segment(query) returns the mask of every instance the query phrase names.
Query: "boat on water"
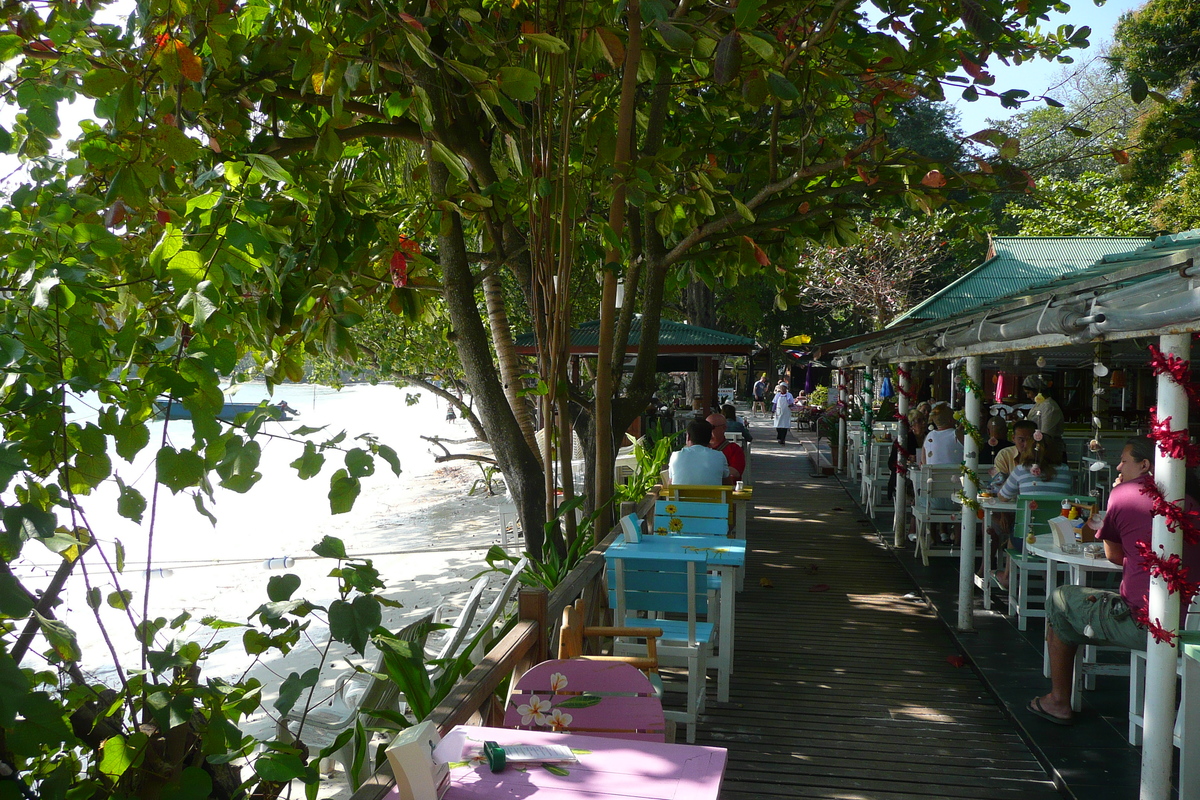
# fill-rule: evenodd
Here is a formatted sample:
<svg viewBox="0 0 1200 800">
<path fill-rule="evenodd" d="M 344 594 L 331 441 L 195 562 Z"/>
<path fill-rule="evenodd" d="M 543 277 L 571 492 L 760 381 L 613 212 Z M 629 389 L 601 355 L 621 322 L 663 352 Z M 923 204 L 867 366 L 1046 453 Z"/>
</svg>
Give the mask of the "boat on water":
<svg viewBox="0 0 1200 800">
<path fill-rule="evenodd" d="M 282 400 L 275 404 L 265 405 L 261 403 L 235 402 L 226 401 L 220 412 L 216 415 L 218 419 L 232 422 L 240 415 L 262 408 L 266 411 L 273 421 L 289 421 L 300 414 L 297 410 Z M 163 415 L 169 415 L 167 419 L 192 419 L 191 411 L 179 403 L 169 403 L 164 400 L 156 400 L 156 404 Z"/>
</svg>

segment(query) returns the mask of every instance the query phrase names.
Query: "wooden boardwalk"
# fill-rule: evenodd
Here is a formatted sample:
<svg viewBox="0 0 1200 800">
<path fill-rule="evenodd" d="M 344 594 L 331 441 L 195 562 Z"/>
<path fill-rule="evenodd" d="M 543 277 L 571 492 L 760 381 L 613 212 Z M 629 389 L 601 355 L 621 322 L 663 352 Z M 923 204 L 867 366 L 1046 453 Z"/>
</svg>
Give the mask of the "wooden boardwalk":
<svg viewBox="0 0 1200 800">
<path fill-rule="evenodd" d="M 963 662 L 953 639 L 921 598 L 905 599 L 916 587 L 835 479 L 811 477 L 811 466 L 800 444 L 777 445 L 764 434 L 754 446 L 756 514 L 748 529 L 748 563 L 745 590 L 737 599 L 735 661 L 730 703 L 717 703 L 712 685 L 696 742 L 730 749 L 722 798 L 826 798 L 844 800 L 929 800 L 941 798 L 1036 800 L 1061 797 L 974 671 Z"/>
</svg>

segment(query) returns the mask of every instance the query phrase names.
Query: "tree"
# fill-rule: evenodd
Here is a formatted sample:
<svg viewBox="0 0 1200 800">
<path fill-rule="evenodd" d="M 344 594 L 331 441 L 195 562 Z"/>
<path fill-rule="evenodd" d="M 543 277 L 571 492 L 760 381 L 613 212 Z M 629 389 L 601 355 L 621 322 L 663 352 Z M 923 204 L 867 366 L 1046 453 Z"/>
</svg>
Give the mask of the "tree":
<svg viewBox="0 0 1200 800">
<path fill-rule="evenodd" d="M 755 0 L 725 6 L 656 0 L 539 4 L 274 0 L 142 0 L 123 27 L 98 20 L 104 2 L 11 5 L 0 53 L 15 121 L 0 143 L 27 161 L 29 175 L 4 208 L 1 350 L 9 376 L 0 394 L 5 498 L 0 584 L 3 757 L 43 795 L 168 792 L 177 783 L 197 795 L 236 793 L 226 759 L 254 751 L 235 722 L 258 703 L 257 686 L 201 683 L 205 647 L 170 643 L 170 623 L 149 617 L 147 578 L 140 613 L 123 592 L 110 599 L 142 638 L 142 662 L 115 697 L 86 680 L 70 635 L 52 616 L 57 592 L 34 596 L 7 567 L 35 539 L 62 554 L 62 575 L 103 553 L 119 581 L 121 556 L 87 525 L 86 497 L 103 480 L 121 485 L 120 510 L 135 519 L 155 503 L 122 485 L 112 456 L 127 460 L 150 445 L 154 401 L 163 395 L 193 412 L 192 443 L 154 442 L 161 489 L 192 494 L 203 514 L 214 482 L 242 491 L 256 483 L 260 413 L 231 428 L 218 422 L 222 384 L 245 356 L 253 358 L 270 384 L 304 378 L 306 361 L 318 352 L 353 362 L 364 356 L 354 334 L 375 302 L 411 319 L 434 293 L 443 302 L 454 351 L 536 554 L 555 491 L 548 439 L 541 458 L 531 444 L 511 319 L 530 319 L 542 346 L 536 367 L 547 388 L 541 410 L 568 435 L 572 419 L 589 445 L 590 483 L 604 525 L 611 493 L 613 446 L 653 390 L 657 335 L 667 282 L 687 268 L 712 286 L 780 263 L 795 241 L 847 242 L 860 212 L 892 204 L 926 212 L 952 202 L 953 192 L 1025 181 L 1002 160 L 982 173 L 886 143 L 895 108 L 919 95 L 940 99 L 949 84 L 992 93 L 983 70 L 989 58 L 1055 57 L 1086 41 L 1086 30 L 1041 34 L 1028 28 L 1052 3 L 972 2 L 950 11 L 891 0 L 874 4 L 885 16 L 870 24 L 855 0 L 820 0 L 801 9 Z M 295 581 L 276 582 L 243 641 L 249 653 L 289 649 L 313 614 L 327 613 L 332 634 L 359 650 L 376 631 L 379 574 L 325 542 L 319 553 L 336 560 L 339 599 L 327 612 L 296 596 Z M 383 443 L 334 436 L 298 445 L 297 471 L 309 478 L 333 455 L 342 461 L 329 478 L 331 512 L 348 509 L 377 457 L 399 467 Z M 600 355 L 590 381 L 570 386 L 564 364 L 575 289 L 599 275 Z M 314 755 L 291 743 L 273 741 L 255 764 L 256 794 L 270 797 L 292 776 L 315 778 Z M 57 157 L 58 103 L 83 96 L 95 101 L 96 115 Z M 628 381 L 618 381 L 634 311 L 642 313 L 638 362 Z M 72 422 L 72 396 L 95 395 L 100 422 Z M 49 643 L 41 672 L 23 662 L 38 631 Z M 292 701 L 316 679 L 308 673 L 285 682 Z M 633 301 L 616 310 L 618 277 Z"/>
<path fill-rule="evenodd" d="M 1154 210 L 1150 204 L 1134 202 L 1128 199 L 1127 188 L 1115 184 L 1111 176 L 1093 173 L 1084 173 L 1074 178 L 1050 178 L 1039 181 L 1038 192 L 1041 202 L 1033 207 L 1011 202 L 1005 209 L 1006 214 L 1017 221 L 1021 236 L 1153 236 L 1158 229 Z"/>
<path fill-rule="evenodd" d="M 946 235 L 937 225 L 926 222 L 915 222 L 902 230 L 885 230 L 868 226 L 861 228 L 859 242 L 838 247 L 812 247 L 800 258 L 800 268 L 807 271 L 807 284 L 802 291 L 803 298 L 810 304 L 865 321 L 871 330 L 882 330 L 893 317 L 909 308 L 913 296 L 922 294 L 933 272 L 946 258 L 948 242 Z"/>
<path fill-rule="evenodd" d="M 1145 112 L 1134 131 L 1134 142 L 1128 166 L 1121 173 L 1142 199 L 1155 202 L 1159 227 L 1180 231 L 1200 225 L 1200 179 L 1194 161 L 1200 125 L 1200 95 L 1197 91 L 1197 71 L 1200 67 L 1200 9 L 1185 0 L 1151 0 L 1138 11 L 1123 16 L 1114 33 L 1113 64 L 1125 77 L 1135 102 L 1150 96 L 1155 104 Z"/>
</svg>

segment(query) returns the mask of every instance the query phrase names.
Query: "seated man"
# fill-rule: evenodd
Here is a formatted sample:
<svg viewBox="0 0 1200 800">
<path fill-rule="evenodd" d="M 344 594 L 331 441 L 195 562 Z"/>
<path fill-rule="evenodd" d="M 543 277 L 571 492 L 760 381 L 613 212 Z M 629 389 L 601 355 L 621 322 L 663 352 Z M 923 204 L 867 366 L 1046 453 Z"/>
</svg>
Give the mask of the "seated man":
<svg viewBox="0 0 1200 800">
<path fill-rule="evenodd" d="M 1058 587 L 1046 603 L 1046 637 L 1052 687 L 1050 693 L 1033 699 L 1028 707 L 1031 713 L 1056 724 L 1067 725 L 1074 721 L 1070 703 L 1074 673 L 1075 656 L 1079 646 L 1089 644 L 1146 650 L 1147 630 L 1143 625 L 1147 615 L 1150 566 L 1139 551 L 1152 543 L 1153 499 L 1143 489 L 1154 481 L 1152 471 L 1155 455 L 1155 444 L 1147 437 L 1137 437 L 1127 441 L 1117 468 L 1118 475 L 1096 538 L 1103 541 L 1106 558 L 1123 567 L 1119 594 L 1085 586 L 1067 585 Z M 1200 574 L 1200 545 L 1185 544 L 1182 549 L 1182 561 L 1190 575 Z M 1193 476 L 1189 475 L 1185 507 L 1189 511 L 1196 509 L 1195 496 L 1200 493 Z M 1181 594 L 1172 593 L 1169 602 L 1179 603 Z M 1180 608 L 1179 627 L 1183 627 L 1185 609 Z M 1092 527 L 1098 515 L 1093 514 L 1087 524 Z"/>
<path fill-rule="evenodd" d="M 745 469 L 746 461 L 744 452 L 739 444 L 726 438 L 727 420 L 723 414 L 712 414 L 705 420 L 714 428 L 709 447 L 722 453 L 727 461 L 731 480 L 738 481 Z"/>
<path fill-rule="evenodd" d="M 692 485 L 719 485 L 725 483 L 732 483 L 728 463 L 723 454 L 710 448 L 713 429 L 707 421 L 701 419 L 689 422 L 686 431 L 686 447 L 672 454 L 669 464 L 669 476 L 671 484 Z"/>
</svg>

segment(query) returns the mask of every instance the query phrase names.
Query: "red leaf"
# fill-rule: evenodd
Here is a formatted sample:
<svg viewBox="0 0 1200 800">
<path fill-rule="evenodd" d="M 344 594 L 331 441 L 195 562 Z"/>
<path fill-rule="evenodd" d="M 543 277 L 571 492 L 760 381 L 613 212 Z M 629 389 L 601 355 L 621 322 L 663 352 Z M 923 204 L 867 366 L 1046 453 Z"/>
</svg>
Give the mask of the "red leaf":
<svg viewBox="0 0 1200 800">
<path fill-rule="evenodd" d="M 808 591 L 812 593 L 818 593 L 828 591 L 831 587 L 827 584 L 817 584 L 810 587 Z"/>
<path fill-rule="evenodd" d="M 416 18 L 406 13 L 401 12 L 398 15 L 402 22 L 415 29 L 423 32 L 425 29 L 424 25 Z"/>
<path fill-rule="evenodd" d="M 403 252 L 396 250 L 392 255 L 390 265 L 393 285 L 397 288 L 403 288 L 408 284 L 407 259 Z"/>
<path fill-rule="evenodd" d="M 171 216 L 170 212 L 166 210 L 161 209 L 156 212 L 157 221 L 161 224 L 167 224 L 171 222 Z"/>
<path fill-rule="evenodd" d="M 764 250 L 749 236 L 743 236 L 742 238 L 753 248 L 755 259 L 760 266 L 769 266 L 771 262 Z"/>
<path fill-rule="evenodd" d="M 977 64 L 969 58 L 961 51 L 958 52 L 960 62 L 967 73 L 976 81 L 984 81 L 990 79 L 991 77 L 982 64 Z"/>
<path fill-rule="evenodd" d="M 963 668 L 966 664 L 966 659 L 961 655 L 951 655 L 946 658 L 946 662 L 957 668 Z"/>
<path fill-rule="evenodd" d="M 1111 151 L 1113 159 L 1120 164 L 1128 164 L 1130 160 L 1128 151 L 1115 149 Z"/>
<path fill-rule="evenodd" d="M 855 123 L 861 125 L 868 123 L 872 119 L 871 116 L 861 111 L 854 111 L 853 118 Z"/>
<path fill-rule="evenodd" d="M 940 188 L 945 186 L 947 182 L 942 173 L 938 170 L 930 170 L 921 180 L 922 185 L 932 188 Z"/>
</svg>

